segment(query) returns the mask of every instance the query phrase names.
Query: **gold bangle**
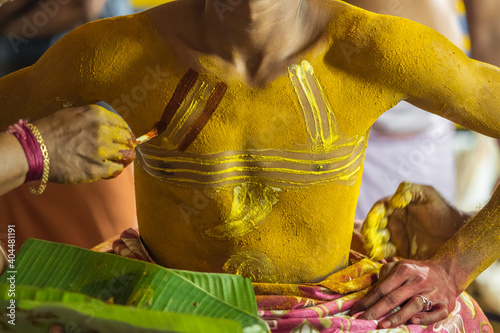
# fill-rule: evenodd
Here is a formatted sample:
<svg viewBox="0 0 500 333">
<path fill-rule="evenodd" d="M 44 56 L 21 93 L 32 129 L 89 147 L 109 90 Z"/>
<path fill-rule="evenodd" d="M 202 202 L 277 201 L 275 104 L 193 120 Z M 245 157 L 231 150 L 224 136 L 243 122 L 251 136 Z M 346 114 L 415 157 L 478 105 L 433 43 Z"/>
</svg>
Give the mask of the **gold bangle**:
<svg viewBox="0 0 500 333">
<path fill-rule="evenodd" d="M 32 132 L 35 137 L 40 145 L 40 147 L 44 161 L 43 173 L 40 186 L 36 191 L 32 184 L 29 185 L 29 188 L 32 194 L 41 195 L 44 191 L 48 182 L 50 165 L 50 160 L 48 155 L 48 151 L 43 139 L 40 133 L 36 127 L 30 123 L 26 124 Z"/>
</svg>

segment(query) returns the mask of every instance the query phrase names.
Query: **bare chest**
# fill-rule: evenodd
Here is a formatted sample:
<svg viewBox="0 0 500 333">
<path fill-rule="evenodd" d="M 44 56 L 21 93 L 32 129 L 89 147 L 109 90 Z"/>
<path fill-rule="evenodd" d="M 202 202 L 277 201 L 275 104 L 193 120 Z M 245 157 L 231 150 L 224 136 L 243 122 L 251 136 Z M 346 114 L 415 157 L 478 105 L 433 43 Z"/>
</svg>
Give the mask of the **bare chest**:
<svg viewBox="0 0 500 333">
<path fill-rule="evenodd" d="M 353 177 L 361 168 L 368 132 L 367 118 L 356 112 L 364 109 L 368 92 L 348 93 L 339 86 L 343 79 L 326 71 L 314 69 L 310 62 L 304 60 L 298 65 L 290 66 L 285 74 L 263 89 L 256 89 L 233 80 L 225 81 L 209 74 L 189 70 L 177 81 L 177 85 L 169 84 L 170 97 L 161 113 L 157 113 L 150 122 L 151 126 L 163 120 L 160 136 L 138 147 L 143 166 L 150 175 L 160 180 L 190 183 L 217 185 L 250 181 L 296 185 L 327 182 L 333 180 L 353 182 Z"/>
</svg>

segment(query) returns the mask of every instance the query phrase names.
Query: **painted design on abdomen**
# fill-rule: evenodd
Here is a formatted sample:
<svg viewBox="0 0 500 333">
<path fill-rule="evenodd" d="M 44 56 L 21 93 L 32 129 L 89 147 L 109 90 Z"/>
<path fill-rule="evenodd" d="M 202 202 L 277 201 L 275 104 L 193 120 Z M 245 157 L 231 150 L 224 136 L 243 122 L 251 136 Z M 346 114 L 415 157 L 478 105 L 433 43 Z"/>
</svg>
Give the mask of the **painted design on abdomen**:
<svg viewBox="0 0 500 333">
<path fill-rule="evenodd" d="M 230 257 L 230 259 L 223 265 L 223 271 L 229 274 L 235 274 L 250 278 L 253 281 L 257 281 L 263 283 L 276 283 L 278 280 L 278 272 L 276 267 L 269 257 L 265 254 L 257 251 L 244 251 Z"/>
<path fill-rule="evenodd" d="M 257 183 L 245 183 L 239 186 L 235 186 L 233 190 L 233 200 L 230 213 L 226 220 L 221 224 L 212 228 L 205 230 L 207 236 L 220 239 L 233 239 L 247 234 L 253 231 L 264 222 L 265 218 L 271 213 L 273 207 L 278 201 L 280 189 L 266 185 Z"/>
</svg>

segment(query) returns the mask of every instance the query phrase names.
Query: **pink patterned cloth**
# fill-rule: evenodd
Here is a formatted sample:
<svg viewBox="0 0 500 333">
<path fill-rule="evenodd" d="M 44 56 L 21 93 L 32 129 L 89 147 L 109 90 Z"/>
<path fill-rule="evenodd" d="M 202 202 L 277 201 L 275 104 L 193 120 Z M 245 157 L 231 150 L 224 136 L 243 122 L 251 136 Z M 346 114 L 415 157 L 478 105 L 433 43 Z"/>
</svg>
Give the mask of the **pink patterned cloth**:
<svg viewBox="0 0 500 333">
<path fill-rule="evenodd" d="M 385 330 L 377 329 L 378 321 L 372 321 L 356 319 L 359 314 L 351 315 L 350 310 L 371 288 L 377 280 L 377 276 L 381 265 L 353 252 L 350 259 L 352 264 L 345 269 L 333 274 L 320 283 L 314 284 L 275 284 L 253 283 L 257 301 L 259 316 L 267 322 L 272 332 L 281 333 L 308 333 L 319 332 L 323 333 L 338 332 L 352 333 L 367 332 L 422 332 L 454 333 L 471 332 L 494 332 L 488 320 L 476 302 L 465 291 L 457 298 L 455 310 L 444 320 L 431 326 L 411 325 L 402 325 L 394 329 Z M 94 251 L 113 253 L 133 259 L 154 262 L 147 252 L 140 238 L 138 231 L 133 229 L 128 229 L 121 234 L 119 238 L 110 240 L 95 247 Z"/>
</svg>

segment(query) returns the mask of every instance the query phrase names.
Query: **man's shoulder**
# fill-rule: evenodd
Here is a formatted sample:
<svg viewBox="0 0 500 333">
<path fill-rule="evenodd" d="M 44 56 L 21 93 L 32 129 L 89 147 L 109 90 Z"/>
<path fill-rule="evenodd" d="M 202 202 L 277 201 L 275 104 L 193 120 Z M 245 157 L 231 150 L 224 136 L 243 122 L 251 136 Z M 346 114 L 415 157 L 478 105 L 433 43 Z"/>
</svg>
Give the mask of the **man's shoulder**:
<svg viewBox="0 0 500 333">
<path fill-rule="evenodd" d="M 331 0 L 326 3 L 330 3 L 331 17 L 331 21 L 328 27 L 330 36 L 339 40 L 350 40 L 354 43 L 359 42 L 363 43 L 370 39 L 376 40 L 382 35 L 388 33 L 400 19 L 396 17 L 387 15 L 383 15 L 365 10 L 342 1 Z M 363 41 L 358 39 L 363 37 Z"/>
<path fill-rule="evenodd" d="M 328 59 L 345 68 L 351 67 L 355 69 L 366 67 L 367 63 L 374 65 L 373 61 L 380 61 L 391 62 L 392 58 L 401 56 L 399 49 L 422 43 L 422 38 L 427 35 L 427 27 L 403 18 L 375 13 L 338 1 L 330 1 L 336 3 L 336 9 L 332 13 L 332 19 L 327 30 L 331 46 Z"/>
<path fill-rule="evenodd" d="M 139 59 L 147 60 L 161 53 L 159 38 L 159 34 L 150 22 L 148 16 L 143 13 L 103 19 L 87 23 L 73 30 L 56 43 L 47 53 L 46 58 L 56 59 L 60 58 L 64 61 L 73 63 L 90 68 L 94 71 L 101 71 L 120 70 L 128 68 L 129 64 Z M 158 52 L 154 53 L 156 48 Z"/>
</svg>

